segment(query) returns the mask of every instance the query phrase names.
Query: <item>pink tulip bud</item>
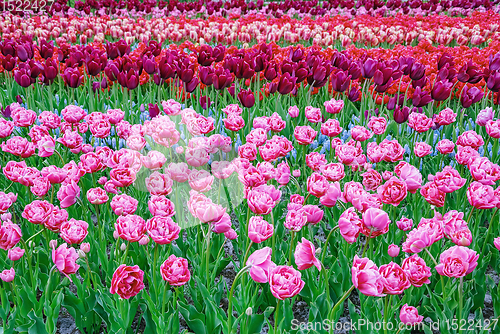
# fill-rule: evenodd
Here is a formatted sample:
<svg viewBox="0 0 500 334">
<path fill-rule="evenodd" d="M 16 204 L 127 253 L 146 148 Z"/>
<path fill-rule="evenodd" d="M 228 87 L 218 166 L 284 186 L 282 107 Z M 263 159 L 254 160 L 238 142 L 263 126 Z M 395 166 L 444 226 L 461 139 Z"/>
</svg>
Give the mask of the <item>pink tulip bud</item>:
<svg viewBox="0 0 500 334">
<path fill-rule="evenodd" d="M 397 257 L 398 256 L 400 251 L 400 247 L 394 244 L 390 244 L 388 248 L 388 252 L 389 256 L 393 257 Z"/>
</svg>

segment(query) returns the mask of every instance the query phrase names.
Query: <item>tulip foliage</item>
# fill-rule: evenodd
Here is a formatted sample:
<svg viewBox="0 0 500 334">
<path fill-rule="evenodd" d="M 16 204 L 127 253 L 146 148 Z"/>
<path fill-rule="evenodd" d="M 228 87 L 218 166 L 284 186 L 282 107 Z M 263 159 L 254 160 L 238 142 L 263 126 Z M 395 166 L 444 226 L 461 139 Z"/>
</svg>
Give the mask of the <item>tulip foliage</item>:
<svg viewBox="0 0 500 334">
<path fill-rule="evenodd" d="M 0 324 L 3 333 L 58 333 L 58 317 L 67 312 L 81 333 L 334 333 L 339 327 L 359 333 L 497 333 L 500 313 L 500 235 L 499 231 L 500 207 L 500 47 L 495 2 L 476 1 L 470 6 L 458 1 L 403 2 L 357 1 L 349 1 L 264 3 L 222 2 L 77 2 L 71 10 L 65 1 L 56 1 L 51 10 L 60 16 L 28 16 L 25 21 L 10 13 L 0 18 L 3 35 L 0 45 L 2 78 L 0 129 Z M 417 14 L 448 10 L 449 16 L 416 16 L 374 17 L 383 10 Z M 124 10 L 152 14 L 150 19 L 123 18 Z M 183 17 L 154 18 L 164 13 L 188 13 Z M 353 10 L 352 17 L 322 15 Z M 92 16 L 93 12 L 109 13 L 108 19 Z M 483 10 L 470 14 L 467 10 L 481 5 Z M 212 16 L 204 21 L 195 14 Z"/>
</svg>

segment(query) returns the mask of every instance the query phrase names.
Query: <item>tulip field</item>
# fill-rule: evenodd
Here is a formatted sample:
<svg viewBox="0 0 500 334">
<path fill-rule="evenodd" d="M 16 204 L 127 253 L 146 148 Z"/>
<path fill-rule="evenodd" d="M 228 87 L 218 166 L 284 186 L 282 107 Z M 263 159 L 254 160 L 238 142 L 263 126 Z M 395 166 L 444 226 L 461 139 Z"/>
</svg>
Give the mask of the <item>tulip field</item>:
<svg viewBox="0 0 500 334">
<path fill-rule="evenodd" d="M 290 1 L 234 0 L 158 1 L 154 0 L 12 1 L 0 2 L 0 334 L 34 334 L 169 333 L 224 334 L 242 333 L 473 334 L 500 333 L 500 0 L 296 0 Z"/>
</svg>

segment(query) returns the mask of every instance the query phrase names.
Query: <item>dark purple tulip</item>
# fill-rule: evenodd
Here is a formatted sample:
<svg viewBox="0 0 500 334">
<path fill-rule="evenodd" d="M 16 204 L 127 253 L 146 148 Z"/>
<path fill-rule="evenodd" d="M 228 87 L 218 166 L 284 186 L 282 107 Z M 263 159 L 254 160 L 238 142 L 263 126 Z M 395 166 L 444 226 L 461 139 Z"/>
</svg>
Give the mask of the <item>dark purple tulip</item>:
<svg viewBox="0 0 500 334">
<path fill-rule="evenodd" d="M 403 75 L 410 75 L 412 68 L 415 63 L 415 59 L 411 57 L 400 57 L 398 60 L 399 65 L 399 69 L 403 72 Z"/>
<path fill-rule="evenodd" d="M 16 51 L 16 53 L 20 61 L 24 62 L 28 60 L 28 52 L 25 46 L 23 45 L 18 45 Z"/>
<path fill-rule="evenodd" d="M 247 108 L 250 108 L 254 106 L 255 102 L 255 98 L 254 93 L 250 90 L 241 90 L 238 94 L 238 99 L 243 106 Z"/>
<path fill-rule="evenodd" d="M 444 81 L 437 81 L 434 85 L 431 91 L 431 97 L 436 101 L 443 101 L 447 99 L 450 96 L 452 87 L 453 86 L 452 82 Z"/>
<path fill-rule="evenodd" d="M 478 67 L 472 63 L 472 61 L 468 62 L 470 63 L 465 64 L 461 67 L 457 76 L 457 79 L 461 82 L 474 84 L 479 82 L 482 78 L 482 74 Z"/>
<path fill-rule="evenodd" d="M 187 59 L 181 63 L 181 64 L 178 70 L 179 78 L 184 82 L 189 82 L 193 79 L 194 75 L 194 64 L 190 63 Z"/>
<path fill-rule="evenodd" d="M 199 70 L 199 74 L 200 80 L 204 85 L 209 86 L 213 84 L 214 78 L 215 77 L 214 72 L 212 67 L 201 67 Z"/>
<path fill-rule="evenodd" d="M 438 78 L 443 81 L 451 81 L 457 76 L 457 72 L 455 68 L 455 67 L 450 66 L 449 64 L 445 64 L 439 71 L 438 74 Z"/>
<path fill-rule="evenodd" d="M 227 86 L 227 90 L 230 95 L 234 98 L 235 96 L 235 85 L 233 82 L 228 88 Z"/>
<path fill-rule="evenodd" d="M 100 82 L 92 82 L 92 89 L 94 94 L 97 93 L 100 88 Z"/>
<path fill-rule="evenodd" d="M 212 56 L 212 48 L 208 45 L 205 44 L 200 47 L 200 50 L 197 58 L 198 62 L 201 66 L 210 66 L 213 62 L 214 60 Z"/>
<path fill-rule="evenodd" d="M 188 93 L 192 93 L 195 90 L 199 83 L 199 81 L 197 77 L 194 77 L 192 80 L 186 83 L 185 84 L 186 90 Z"/>
<path fill-rule="evenodd" d="M 356 62 L 351 62 L 351 63 L 348 69 L 349 75 L 350 75 L 352 80 L 356 80 L 361 77 L 361 69 L 360 65 Z"/>
<path fill-rule="evenodd" d="M 461 98 L 461 103 L 464 108 L 468 108 L 469 107 L 473 104 L 478 102 L 483 98 L 484 94 L 484 92 L 478 88 L 477 87 L 473 87 L 469 89 L 465 86 L 462 91 Z"/>
<path fill-rule="evenodd" d="M 438 61 L 438 70 L 439 70 L 448 64 L 449 67 L 454 67 L 455 64 L 452 56 L 445 52 L 444 52 Z"/>
<path fill-rule="evenodd" d="M 338 92 L 344 92 L 348 87 L 350 83 L 351 76 L 349 76 L 343 71 L 339 70 L 339 71 L 332 73 L 331 79 L 333 91 L 334 90 Z"/>
<path fill-rule="evenodd" d="M 155 57 L 159 56 L 161 52 L 161 44 L 158 42 L 154 40 L 150 40 L 148 44 L 148 48 L 152 55 Z"/>
<path fill-rule="evenodd" d="M 300 61 L 303 57 L 304 53 L 301 47 L 299 45 L 294 51 L 292 47 L 290 50 L 290 60 L 294 62 L 296 62 Z"/>
<path fill-rule="evenodd" d="M 276 63 L 274 62 L 269 62 L 265 71 L 265 75 L 264 75 L 267 80 L 270 81 L 274 80 L 277 77 L 278 73 L 278 67 Z"/>
<path fill-rule="evenodd" d="M 377 62 L 374 60 L 370 58 L 369 58 L 365 60 L 361 67 L 361 73 L 363 77 L 367 79 L 371 79 L 374 75 L 376 70 L 377 70 Z"/>
<path fill-rule="evenodd" d="M 117 65 L 112 61 L 110 61 L 106 67 L 104 71 L 104 72 L 110 81 L 115 81 L 117 80 L 120 73 L 120 71 Z"/>
<path fill-rule="evenodd" d="M 125 42 L 126 41 L 122 39 L 115 43 L 114 43 L 117 49 L 118 53 L 118 55 L 122 57 L 129 54 L 131 50 L 129 45 Z"/>
<path fill-rule="evenodd" d="M 13 70 L 15 68 L 16 64 L 16 58 L 9 54 L 2 59 L 2 65 L 5 70 L 9 72 Z"/>
<path fill-rule="evenodd" d="M 500 72 L 498 71 L 494 71 L 490 73 L 490 74 L 487 81 L 487 88 L 493 92 L 497 92 L 500 91 Z"/>
<path fill-rule="evenodd" d="M 10 118 L 11 116 L 11 108 L 9 104 L 6 108 L 3 108 L 2 106 L 1 111 L 2 115 L 6 118 Z"/>
<path fill-rule="evenodd" d="M 156 66 L 156 62 L 153 56 L 149 57 L 145 56 L 143 58 L 143 68 L 145 72 L 151 75 L 155 73 L 156 73 L 157 68 Z"/>
<path fill-rule="evenodd" d="M 226 50 L 225 46 L 223 45 L 217 45 L 219 46 L 215 46 L 212 51 L 212 57 L 214 58 L 214 62 L 221 62 L 224 58 Z"/>
<path fill-rule="evenodd" d="M 278 83 L 274 82 L 269 82 L 271 83 L 268 83 L 269 94 L 273 94 L 277 91 L 278 87 Z"/>
<path fill-rule="evenodd" d="M 91 58 L 89 58 L 89 60 L 85 62 L 86 67 L 88 75 L 93 76 L 97 76 L 101 71 L 101 65 L 99 60 L 93 57 Z"/>
<path fill-rule="evenodd" d="M 394 121 L 395 121 L 399 124 L 401 124 L 407 121 L 409 117 L 410 111 L 410 109 L 406 106 L 403 107 L 397 106 L 393 114 Z"/>
<path fill-rule="evenodd" d="M 109 59 L 113 60 L 117 58 L 119 55 L 118 49 L 115 44 L 116 43 L 111 43 L 107 42 L 105 46 L 107 55 Z"/>
<path fill-rule="evenodd" d="M 16 82 L 17 83 L 21 86 L 25 88 L 30 86 L 34 81 L 31 77 L 30 69 L 29 66 L 25 66 L 21 67 L 21 66 L 15 70 L 14 71 L 14 78 Z"/>
<path fill-rule="evenodd" d="M 296 84 L 296 80 L 298 80 L 294 77 L 292 78 L 289 73 L 285 73 L 280 77 L 277 90 L 280 94 L 285 95 L 291 92 L 295 86 Z"/>
<path fill-rule="evenodd" d="M 69 67 L 70 68 L 66 68 L 62 76 L 66 84 L 67 85 L 71 88 L 76 88 L 82 84 L 83 80 L 83 76 L 82 76 L 77 68 L 73 68 Z"/>
<path fill-rule="evenodd" d="M 234 72 L 236 78 L 241 79 L 249 79 L 253 77 L 255 73 L 254 69 L 252 68 L 248 62 L 244 60 L 240 60 L 237 64 L 236 69 Z"/>
<path fill-rule="evenodd" d="M 416 87 L 414 93 L 413 92 L 412 102 L 413 106 L 417 107 L 421 107 L 425 106 L 430 103 L 432 99 L 430 95 L 427 91 L 422 91 L 420 87 Z"/>
<path fill-rule="evenodd" d="M 306 79 L 310 73 L 305 62 L 299 62 L 297 68 L 295 72 L 295 76 L 297 79 L 297 83 L 300 83 Z"/>
<path fill-rule="evenodd" d="M 409 76 L 413 81 L 417 81 L 422 79 L 425 75 L 425 71 L 426 69 L 424 65 L 420 63 L 416 62 L 411 66 Z"/>
<path fill-rule="evenodd" d="M 200 100 L 200 104 L 203 109 L 205 110 L 210 107 L 211 103 L 210 98 L 207 96 L 201 96 Z"/>
<path fill-rule="evenodd" d="M 23 100 L 21 96 L 20 95 L 16 95 L 16 102 L 19 104 L 23 104 Z"/>
<path fill-rule="evenodd" d="M 221 67 L 220 67 L 215 70 L 214 74 L 213 83 L 215 89 L 220 90 L 230 86 L 233 80 L 232 76 L 229 70 Z M 234 91 L 233 94 L 234 96 Z"/>
<path fill-rule="evenodd" d="M 396 106 L 396 105 L 403 106 L 404 102 L 404 98 L 405 98 L 404 94 L 398 94 L 395 96 L 390 98 L 386 106 L 388 110 L 394 110 Z"/>
<path fill-rule="evenodd" d="M 500 69 L 500 53 L 498 53 L 494 55 L 490 55 L 489 60 L 489 70 L 492 71 L 496 71 Z"/>
<path fill-rule="evenodd" d="M 266 69 L 268 61 L 265 55 L 266 54 L 258 54 L 253 60 L 253 68 L 256 73 L 258 73 Z"/>
<path fill-rule="evenodd" d="M 159 115 L 160 114 L 160 110 L 158 104 L 153 104 L 149 103 L 148 105 L 148 109 L 150 118 L 153 118 Z"/>
<path fill-rule="evenodd" d="M 42 81 L 43 81 L 45 85 L 49 85 L 53 83 L 53 82 L 57 76 L 58 72 L 58 68 L 56 62 L 52 60 L 48 59 L 47 59 L 44 66 L 43 65 L 42 77 Z"/>
<path fill-rule="evenodd" d="M 52 57 L 54 52 L 54 42 L 52 41 L 47 42 L 46 40 L 42 40 L 40 41 L 39 52 L 42 58 L 47 59 Z"/>
<path fill-rule="evenodd" d="M 176 72 L 176 68 L 167 62 L 169 61 L 167 57 L 163 57 L 160 61 L 158 65 L 160 79 L 166 80 L 175 76 Z"/>
<path fill-rule="evenodd" d="M 355 102 L 360 100 L 361 96 L 361 91 L 358 89 L 354 87 L 352 87 L 349 92 L 348 97 L 348 98 L 351 102 Z"/>
<path fill-rule="evenodd" d="M 4 40 L 0 42 L 0 50 L 1 52 L 5 57 L 9 55 L 12 57 L 15 57 L 16 55 L 16 44 L 14 40 L 8 39 L 10 40 Z"/>
<path fill-rule="evenodd" d="M 413 88 L 416 89 L 417 87 L 424 88 L 426 85 L 428 80 L 426 76 L 424 75 L 421 79 L 417 80 L 411 82 Z"/>
<path fill-rule="evenodd" d="M 107 89 L 108 87 L 108 82 L 106 77 L 104 75 L 103 77 L 100 84 L 101 89 Z"/>
</svg>

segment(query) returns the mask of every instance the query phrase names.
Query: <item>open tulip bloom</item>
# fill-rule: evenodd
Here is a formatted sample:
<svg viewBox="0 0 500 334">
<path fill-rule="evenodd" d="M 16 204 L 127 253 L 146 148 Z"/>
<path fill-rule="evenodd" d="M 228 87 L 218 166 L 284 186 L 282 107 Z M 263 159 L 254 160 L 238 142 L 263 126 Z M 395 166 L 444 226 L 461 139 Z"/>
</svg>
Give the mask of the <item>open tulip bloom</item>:
<svg viewBox="0 0 500 334">
<path fill-rule="evenodd" d="M 3 333 L 61 333 L 60 318 L 67 317 L 81 333 L 134 333 L 293 333 L 298 332 L 333 333 L 340 327 L 360 333 L 496 333 L 500 310 L 500 233 L 500 45 L 498 1 L 240 1 L 76 1 L 58 0 L 48 7 L 2 8 L 0 51 L 0 221 L 0 327 Z"/>
</svg>

